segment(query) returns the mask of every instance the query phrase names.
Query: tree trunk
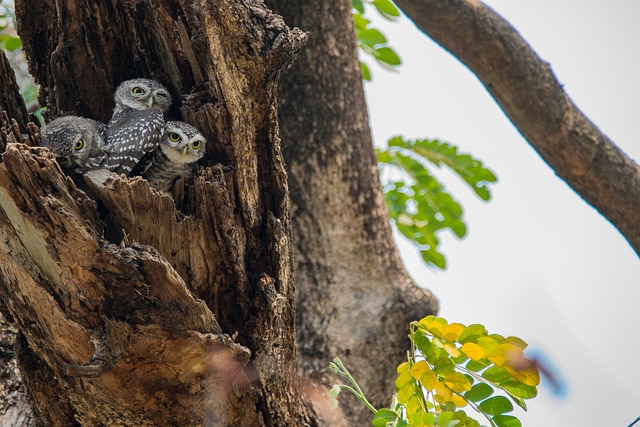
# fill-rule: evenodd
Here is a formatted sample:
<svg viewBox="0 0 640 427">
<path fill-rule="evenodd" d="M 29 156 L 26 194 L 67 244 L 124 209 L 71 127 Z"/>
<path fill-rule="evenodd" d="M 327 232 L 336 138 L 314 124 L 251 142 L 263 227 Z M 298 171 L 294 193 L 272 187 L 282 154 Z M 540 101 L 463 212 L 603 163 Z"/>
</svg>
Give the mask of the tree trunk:
<svg viewBox="0 0 640 427">
<path fill-rule="evenodd" d="M 351 14 L 351 1 L 313 2 L 298 0 L 269 0 L 268 4 L 290 24 L 310 33 L 309 40 L 295 64 L 283 76 L 279 92 L 281 135 L 291 191 L 296 266 L 298 346 L 303 372 L 328 387 L 336 381 L 327 374 L 327 361 L 339 356 L 361 385 L 366 395 L 376 407 L 387 406 L 394 391 L 395 367 L 405 359 L 409 344 L 407 336 L 409 322 L 437 312 L 437 301 L 431 293 L 416 286 L 403 267 L 394 244 L 378 177 Z M 352 399 L 344 409 L 353 425 L 367 425 L 372 416 L 361 403 Z"/>
<path fill-rule="evenodd" d="M 637 205 L 640 198 L 640 167 L 624 153 L 579 110 L 563 89 L 547 63 L 540 59 L 513 27 L 490 8 L 478 1 L 462 0 L 396 0 L 397 4 L 418 27 L 455 56 L 474 72 L 522 135 L 558 175 L 582 197 L 603 215 L 622 233 L 633 248 L 640 256 L 640 210 Z"/>
<path fill-rule="evenodd" d="M 17 345 L 18 333 L 17 329 L 0 315 L 0 426 L 23 427 L 31 427 L 36 425 L 32 410 L 17 364 L 15 350 Z"/>
<path fill-rule="evenodd" d="M 32 408 L 17 365 L 16 352 L 18 341 L 18 331 L 14 324 L 9 323 L 2 314 L 3 312 L 11 320 L 3 303 L 6 298 L 0 298 L 0 426 L 29 427 L 35 425 Z M 0 87 L 0 110 L 2 114 L 0 121 L 0 152 L 4 152 L 7 142 L 16 142 L 22 139 L 19 122 L 23 124 L 28 120 L 27 112 L 18 88 L 15 75 L 4 52 L 0 50 L 0 79 L 2 83 Z M 10 112 L 12 117 L 18 117 L 18 119 L 10 120 L 6 112 Z"/>
<path fill-rule="evenodd" d="M 40 100 L 54 116 L 68 112 L 106 121 L 113 107 L 112 94 L 117 83 L 131 77 L 152 77 L 164 83 L 179 102 L 170 114 L 196 125 L 208 138 L 206 164 L 175 208 L 171 199 L 149 188 L 142 178 L 128 179 L 101 171 L 88 174 L 78 183 L 64 176 L 48 149 L 9 142 L 0 165 L 0 289 L 3 311 L 15 321 L 24 337 L 19 364 L 36 410 L 44 425 L 130 425 L 287 426 L 316 425 L 316 418 L 300 395 L 296 371 L 295 312 L 287 178 L 280 153 L 275 92 L 280 73 L 294 60 L 306 37 L 298 30 L 291 31 L 259 1 L 149 0 L 90 2 L 16 0 L 20 32 L 33 74 L 41 85 Z"/>
</svg>

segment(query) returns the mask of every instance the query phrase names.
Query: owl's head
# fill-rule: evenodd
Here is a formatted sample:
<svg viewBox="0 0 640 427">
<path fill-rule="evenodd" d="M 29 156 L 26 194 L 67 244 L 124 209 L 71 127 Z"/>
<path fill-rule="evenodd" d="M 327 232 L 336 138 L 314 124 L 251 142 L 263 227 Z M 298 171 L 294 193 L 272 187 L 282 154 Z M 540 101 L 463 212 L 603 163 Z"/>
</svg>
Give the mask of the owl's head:
<svg viewBox="0 0 640 427">
<path fill-rule="evenodd" d="M 49 148 L 55 156 L 58 163 L 64 170 L 82 173 L 87 169 L 89 159 L 103 155 L 105 125 L 96 121 L 76 116 L 65 116 L 56 119 L 43 127 L 42 132 L 42 145 Z"/>
<path fill-rule="evenodd" d="M 164 132 L 160 142 L 160 148 L 165 155 L 173 162 L 178 163 L 194 163 L 201 159 L 205 153 L 206 140 L 199 130 L 193 126 L 184 122 L 176 121 L 169 121 L 165 123 Z"/>
<path fill-rule="evenodd" d="M 171 97 L 167 89 L 160 83 L 151 79 L 139 78 L 137 79 L 127 80 L 121 83 L 117 88 L 114 95 L 114 99 L 116 104 L 116 110 L 122 110 L 127 108 L 137 110 L 145 110 L 151 108 L 157 108 L 164 112 L 168 111 L 171 104 Z"/>
</svg>

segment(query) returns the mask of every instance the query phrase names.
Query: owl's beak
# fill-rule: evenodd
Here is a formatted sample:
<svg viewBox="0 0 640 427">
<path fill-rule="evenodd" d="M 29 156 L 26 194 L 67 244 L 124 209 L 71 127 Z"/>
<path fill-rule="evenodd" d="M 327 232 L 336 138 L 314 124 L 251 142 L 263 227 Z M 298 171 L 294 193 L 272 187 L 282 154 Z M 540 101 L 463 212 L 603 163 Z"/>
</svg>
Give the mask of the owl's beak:
<svg viewBox="0 0 640 427">
<path fill-rule="evenodd" d="M 188 148 L 186 147 L 184 147 L 184 148 L 180 150 L 180 153 L 182 157 L 185 157 L 187 153 Z"/>
<path fill-rule="evenodd" d="M 151 96 L 147 99 L 146 103 L 149 109 L 150 107 L 151 109 L 154 99 L 153 101 L 153 96 Z"/>
<path fill-rule="evenodd" d="M 68 157 L 64 156 L 56 156 L 56 160 L 60 166 L 64 167 L 68 167 L 70 162 L 70 160 Z"/>
</svg>

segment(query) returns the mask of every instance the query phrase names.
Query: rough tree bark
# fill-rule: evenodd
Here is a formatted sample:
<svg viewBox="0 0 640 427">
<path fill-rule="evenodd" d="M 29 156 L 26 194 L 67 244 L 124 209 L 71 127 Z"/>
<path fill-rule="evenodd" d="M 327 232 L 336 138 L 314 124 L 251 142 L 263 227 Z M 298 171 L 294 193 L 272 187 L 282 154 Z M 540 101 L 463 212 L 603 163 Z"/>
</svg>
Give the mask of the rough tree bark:
<svg viewBox="0 0 640 427">
<path fill-rule="evenodd" d="M 405 360 L 409 344 L 407 334 L 409 322 L 437 312 L 437 301 L 431 293 L 416 286 L 403 267 L 393 242 L 389 221 L 380 186 L 369 124 L 351 11 L 351 1 L 311 2 L 300 0 L 269 0 L 268 4 L 290 24 L 310 32 L 309 41 L 290 70 L 283 75 L 279 92 L 281 135 L 291 191 L 296 266 L 298 347 L 303 371 L 327 386 L 335 380 L 327 376 L 327 360 L 339 356 L 361 385 L 367 396 L 376 407 L 387 406 L 394 387 L 396 365 Z M 364 425 L 371 417 L 362 403 L 352 401 L 345 409 L 353 425 Z"/>
<path fill-rule="evenodd" d="M 287 180 L 279 146 L 276 101 L 277 80 L 304 43 L 305 34 L 288 28 L 259 1 L 150 0 L 90 2 L 17 0 L 16 5 L 20 32 L 32 71 L 41 86 L 40 100 L 55 115 L 74 113 L 106 121 L 111 113 L 113 89 L 120 81 L 141 75 L 165 82 L 179 104 L 170 113 L 198 126 L 208 138 L 206 164 L 176 209 L 171 199 L 154 191 L 140 178 L 127 179 L 99 171 L 85 176 L 84 182 L 74 182 L 63 174 L 47 149 L 16 143 L 8 144 L 0 165 L 0 310 L 17 324 L 23 337 L 18 360 L 38 418 L 46 426 L 89 425 L 180 425 L 287 426 L 316 425 L 316 418 L 298 392 L 294 322 L 295 312 Z"/>
<path fill-rule="evenodd" d="M 511 25 L 491 9 L 477 0 L 396 0 L 397 4 L 420 29 L 455 56 L 476 74 L 518 130 L 554 171 L 582 197 L 602 214 L 622 233 L 633 248 L 640 256 L 640 210 L 637 205 L 640 198 L 640 167 L 624 153 L 579 110 L 563 89 L 548 64 L 541 59 Z"/>
<path fill-rule="evenodd" d="M 18 341 L 18 331 L 16 327 L 5 319 L 2 314 L 2 298 L 0 298 L 0 426 L 30 426 L 35 425 L 30 403 L 17 365 L 16 352 Z M 2 83 L 0 87 L 0 110 L 10 111 L 12 115 L 20 119 L 11 121 L 5 113 L 0 120 L 0 152 L 4 152 L 6 141 L 17 142 L 13 137 L 14 132 L 19 134 L 19 122 L 24 123 L 27 119 L 27 112 L 23 101 L 20 95 L 14 73 L 4 53 L 0 51 L 0 79 Z"/>
</svg>

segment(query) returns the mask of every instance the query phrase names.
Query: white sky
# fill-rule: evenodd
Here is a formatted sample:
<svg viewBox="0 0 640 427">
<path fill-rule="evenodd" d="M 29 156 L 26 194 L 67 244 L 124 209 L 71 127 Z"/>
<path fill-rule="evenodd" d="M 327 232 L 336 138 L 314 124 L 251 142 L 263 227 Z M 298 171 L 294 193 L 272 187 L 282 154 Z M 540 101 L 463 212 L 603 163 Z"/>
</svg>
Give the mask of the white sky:
<svg viewBox="0 0 640 427">
<path fill-rule="evenodd" d="M 488 204 L 479 201 L 465 186 L 447 176 L 447 186 L 465 206 L 469 235 L 460 242 L 448 232 L 441 237 L 450 268 L 445 272 L 435 272 L 423 266 L 413 247 L 397 238 L 405 264 L 416 281 L 434 291 L 441 301 L 441 315 L 452 322 L 485 324 L 490 332 L 519 336 L 550 357 L 569 385 L 568 395 L 560 400 L 542 387 L 538 397 L 529 402 L 529 412 L 515 411 L 525 427 L 600 427 L 626 427 L 640 415 L 640 374 L 636 366 L 640 349 L 640 261 L 620 233 L 555 175 L 513 127 L 475 76 L 464 66 L 422 34 L 406 19 L 394 24 L 375 19 L 405 62 L 398 73 L 389 73 L 373 66 L 374 82 L 366 86 L 375 143 L 382 144 L 391 136 L 401 134 L 409 138 L 440 137 L 479 157 L 498 174 L 500 182 L 493 187 L 493 200 Z M 550 65 L 574 101 L 589 118 L 633 159 L 640 160 L 640 147 L 636 125 L 640 118 L 640 2 L 625 1 L 487 0 L 488 4 L 506 18 Z"/>
</svg>

